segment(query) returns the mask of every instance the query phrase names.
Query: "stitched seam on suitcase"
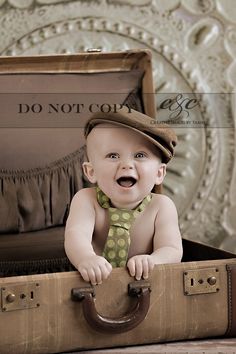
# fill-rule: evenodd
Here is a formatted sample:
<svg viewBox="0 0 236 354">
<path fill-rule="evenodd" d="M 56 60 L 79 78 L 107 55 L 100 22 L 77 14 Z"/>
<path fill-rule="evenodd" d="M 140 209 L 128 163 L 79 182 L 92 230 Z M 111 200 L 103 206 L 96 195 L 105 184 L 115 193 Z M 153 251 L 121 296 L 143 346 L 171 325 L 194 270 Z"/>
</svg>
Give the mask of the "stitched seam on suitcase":
<svg viewBox="0 0 236 354">
<path fill-rule="evenodd" d="M 232 269 L 230 265 L 227 265 L 226 267 L 227 271 L 228 285 L 228 327 L 226 333 L 227 336 L 229 336 L 231 335 L 232 325 L 232 273 L 231 269 Z"/>
<path fill-rule="evenodd" d="M 236 264 L 227 264 L 226 267 L 227 271 L 228 289 L 228 327 L 226 332 L 225 335 L 228 336 L 234 337 L 236 334 Z"/>
</svg>

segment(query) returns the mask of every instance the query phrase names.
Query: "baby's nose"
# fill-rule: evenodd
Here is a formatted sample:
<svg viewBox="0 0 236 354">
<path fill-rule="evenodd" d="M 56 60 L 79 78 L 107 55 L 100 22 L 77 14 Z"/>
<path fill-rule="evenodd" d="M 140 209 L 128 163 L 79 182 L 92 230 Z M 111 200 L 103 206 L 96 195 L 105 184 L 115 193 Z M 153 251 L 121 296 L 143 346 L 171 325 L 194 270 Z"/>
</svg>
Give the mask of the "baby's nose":
<svg viewBox="0 0 236 354">
<path fill-rule="evenodd" d="M 124 170 L 129 169 L 133 169 L 133 166 L 131 166 L 125 165 L 127 166 L 122 166 L 123 171 Z"/>
<path fill-rule="evenodd" d="M 129 160 L 126 160 L 121 162 L 121 168 L 124 170 L 131 169 L 135 168 L 134 167 L 133 161 Z"/>
</svg>

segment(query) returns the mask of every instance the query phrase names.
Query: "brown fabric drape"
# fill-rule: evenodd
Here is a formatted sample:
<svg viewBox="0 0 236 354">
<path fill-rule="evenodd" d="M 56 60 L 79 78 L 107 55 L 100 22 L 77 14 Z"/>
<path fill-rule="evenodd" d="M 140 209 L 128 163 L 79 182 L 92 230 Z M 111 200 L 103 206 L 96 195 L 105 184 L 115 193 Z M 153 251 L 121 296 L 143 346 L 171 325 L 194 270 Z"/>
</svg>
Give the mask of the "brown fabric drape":
<svg viewBox="0 0 236 354">
<path fill-rule="evenodd" d="M 17 171 L 0 171 L 0 233 L 10 233 L 14 232 L 18 233 L 43 229 L 50 227 L 64 224 L 66 219 L 70 203 L 73 196 L 79 189 L 83 188 L 83 181 L 81 164 L 83 159 L 84 151 L 84 147 L 67 156 L 43 168 L 38 168 L 25 171 L 21 170 Z"/>
</svg>

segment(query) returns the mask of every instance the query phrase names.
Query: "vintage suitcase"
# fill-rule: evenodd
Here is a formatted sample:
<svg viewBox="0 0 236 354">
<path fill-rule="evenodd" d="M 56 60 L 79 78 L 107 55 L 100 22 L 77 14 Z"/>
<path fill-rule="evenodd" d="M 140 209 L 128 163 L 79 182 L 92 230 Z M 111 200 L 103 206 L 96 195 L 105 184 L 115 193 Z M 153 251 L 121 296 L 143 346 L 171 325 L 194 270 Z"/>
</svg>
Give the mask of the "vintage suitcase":
<svg viewBox="0 0 236 354">
<path fill-rule="evenodd" d="M 123 104 L 143 111 L 155 118 L 155 106 L 150 53 L 146 49 L 116 53 L 100 53 L 94 52 L 70 55 L 0 58 L 0 69 L 1 117 L 0 144 L 7 143 L 7 149 L 2 146 L 0 157 L 2 194 L 0 224 L 0 278 L 1 300 L 0 323 L 0 353 L 28 353 L 33 354 L 54 353 L 93 348 L 100 348 L 227 335 L 234 336 L 236 331 L 236 259 L 234 255 L 189 241 L 184 240 L 184 258 L 181 264 L 164 265 L 156 266 L 149 280 L 139 282 L 130 277 L 125 269 L 115 269 L 107 281 L 93 288 L 83 281 L 76 271 L 72 271 L 63 249 L 63 234 L 68 205 L 74 193 L 86 183 L 78 171 L 82 156 L 72 153 L 83 145 L 82 128 L 92 109 L 118 109 Z M 35 208 L 27 201 L 43 195 Z M 63 184 L 58 176 L 59 172 L 63 174 Z M 54 195 L 62 195 L 63 199 L 58 200 Z M 18 173 L 22 166 L 24 175 Z M 70 188 L 61 190 L 68 183 Z M 40 216 L 39 209 L 46 212 Z M 9 199 L 3 199 L 9 193 Z M 69 166 L 63 165 L 69 161 Z"/>
<path fill-rule="evenodd" d="M 0 353 L 27 353 L 34 354 L 53 353 L 92 348 L 101 348 L 197 338 L 228 335 L 235 335 L 236 325 L 236 258 L 223 258 L 231 255 L 193 243 L 185 240 L 184 246 L 187 256 L 197 260 L 178 264 L 156 266 L 151 277 L 148 281 L 134 281 L 125 270 L 120 268 L 114 269 L 109 279 L 102 284 L 93 288 L 83 281 L 77 272 L 68 272 L 1 278 L 0 347 Z M 208 256 L 210 260 L 200 261 L 201 256 Z"/>
</svg>

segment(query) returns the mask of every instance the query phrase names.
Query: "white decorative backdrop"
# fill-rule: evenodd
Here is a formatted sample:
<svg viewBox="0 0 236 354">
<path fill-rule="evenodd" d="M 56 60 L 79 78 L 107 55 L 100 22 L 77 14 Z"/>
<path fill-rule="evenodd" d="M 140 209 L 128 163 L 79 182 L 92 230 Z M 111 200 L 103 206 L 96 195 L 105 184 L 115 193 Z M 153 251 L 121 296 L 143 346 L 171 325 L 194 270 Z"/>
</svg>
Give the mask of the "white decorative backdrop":
<svg viewBox="0 0 236 354">
<path fill-rule="evenodd" d="M 148 48 L 152 51 L 155 85 L 157 94 L 200 92 L 200 106 L 193 113 L 193 118 L 207 123 L 205 127 L 187 126 L 182 125 L 176 129 L 179 141 L 175 159 L 171 162 L 165 184 L 165 190 L 174 200 L 179 211 L 181 228 L 184 236 L 236 252 L 236 182 L 235 159 L 235 98 L 236 76 L 236 8 L 234 0 L 87 0 L 0 0 L 0 55 L 28 55 L 52 53 L 71 53 L 84 51 L 90 48 L 99 48 L 103 51 L 113 51 L 137 48 Z"/>
</svg>

